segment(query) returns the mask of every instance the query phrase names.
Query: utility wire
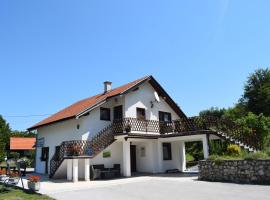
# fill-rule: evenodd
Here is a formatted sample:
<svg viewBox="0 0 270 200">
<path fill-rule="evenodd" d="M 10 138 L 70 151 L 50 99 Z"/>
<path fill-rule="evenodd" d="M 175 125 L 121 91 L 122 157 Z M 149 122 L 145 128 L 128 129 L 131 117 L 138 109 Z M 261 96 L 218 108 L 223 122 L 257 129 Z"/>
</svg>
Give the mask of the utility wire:
<svg viewBox="0 0 270 200">
<path fill-rule="evenodd" d="M 24 118 L 35 117 L 48 116 L 52 114 L 39 114 L 37 115 L 1 115 L 4 117 L 9 117 L 20 118 Z"/>
</svg>

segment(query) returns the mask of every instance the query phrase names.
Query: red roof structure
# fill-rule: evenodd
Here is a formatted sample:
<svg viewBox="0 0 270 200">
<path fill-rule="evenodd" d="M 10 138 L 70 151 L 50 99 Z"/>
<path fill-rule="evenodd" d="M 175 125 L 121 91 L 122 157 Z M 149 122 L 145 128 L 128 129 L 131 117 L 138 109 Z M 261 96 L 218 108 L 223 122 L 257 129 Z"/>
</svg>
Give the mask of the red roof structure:
<svg viewBox="0 0 270 200">
<path fill-rule="evenodd" d="M 35 147 L 36 138 L 17 137 L 11 137 L 10 140 L 10 150 L 33 150 L 35 149 L 34 145 Z"/>
<path fill-rule="evenodd" d="M 123 94 L 147 80 L 155 87 L 166 96 L 168 97 L 167 99 L 169 104 L 173 105 L 173 107 L 179 115 L 180 116 L 185 116 L 185 115 L 180 109 L 177 105 L 168 95 L 165 91 L 157 82 L 152 76 L 146 76 L 144 77 L 124 85 L 111 90 L 105 93 L 102 93 L 82 100 L 77 102 L 62 110 L 45 119 L 31 127 L 27 130 L 34 130 L 43 126 L 51 124 L 57 122 L 74 118 L 79 115 L 90 109 L 103 102 L 112 97 L 117 96 Z"/>
</svg>

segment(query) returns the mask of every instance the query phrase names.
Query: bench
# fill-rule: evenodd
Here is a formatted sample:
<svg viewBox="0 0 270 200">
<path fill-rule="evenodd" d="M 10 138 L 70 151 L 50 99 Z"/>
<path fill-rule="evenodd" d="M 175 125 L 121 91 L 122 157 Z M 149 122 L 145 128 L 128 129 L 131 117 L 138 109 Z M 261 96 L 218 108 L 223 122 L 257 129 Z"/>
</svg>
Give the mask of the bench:
<svg viewBox="0 0 270 200">
<path fill-rule="evenodd" d="M 90 176 L 91 180 L 102 179 L 110 179 L 116 177 L 120 177 L 120 164 L 114 164 L 113 168 L 105 168 L 103 164 L 99 164 L 101 165 L 91 165 L 90 168 Z"/>
</svg>

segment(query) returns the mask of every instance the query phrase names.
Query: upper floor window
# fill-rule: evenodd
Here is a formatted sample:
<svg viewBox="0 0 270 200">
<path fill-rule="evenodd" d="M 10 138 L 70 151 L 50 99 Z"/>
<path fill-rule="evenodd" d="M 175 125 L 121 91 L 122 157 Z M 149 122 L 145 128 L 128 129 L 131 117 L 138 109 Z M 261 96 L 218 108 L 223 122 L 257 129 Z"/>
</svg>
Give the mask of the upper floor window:
<svg viewBox="0 0 270 200">
<path fill-rule="evenodd" d="M 136 109 L 137 111 L 137 119 L 142 120 L 146 120 L 145 109 L 143 108 L 138 108 Z"/>
<path fill-rule="evenodd" d="M 100 108 L 100 120 L 110 121 L 110 108 Z"/>
<path fill-rule="evenodd" d="M 123 118 L 123 108 L 121 104 L 120 106 L 118 106 L 114 107 L 113 116 L 114 114 L 114 120 L 118 120 Z"/>
<path fill-rule="evenodd" d="M 159 121 L 164 122 L 171 122 L 172 118 L 171 120 L 171 113 L 159 111 Z"/>
</svg>

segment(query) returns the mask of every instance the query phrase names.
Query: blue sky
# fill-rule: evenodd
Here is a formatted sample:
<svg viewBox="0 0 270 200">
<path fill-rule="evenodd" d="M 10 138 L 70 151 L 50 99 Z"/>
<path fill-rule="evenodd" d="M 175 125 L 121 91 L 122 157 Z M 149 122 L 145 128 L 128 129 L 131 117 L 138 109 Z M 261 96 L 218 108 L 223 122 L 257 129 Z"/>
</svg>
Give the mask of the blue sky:
<svg viewBox="0 0 270 200">
<path fill-rule="evenodd" d="M 1 92 L 0 101 L 0 112 L 7 120 L 13 129 L 23 130 L 45 117 L 9 117 L 30 115 L 51 114 L 80 99 L 99 93 L 103 89 L 102 81 L 107 80 L 113 81 L 113 86 L 117 86 L 146 75 L 152 74 L 162 85 L 180 106 L 189 116 L 196 115 L 199 111 L 213 106 L 224 107 L 233 106 L 242 94 L 243 86 L 247 76 L 257 68 L 270 66 L 270 37 L 270 0 L 236 0 L 194 0 L 182 1 L 137 0 L 131 1 L 121 0 L 83 0 L 77 1 L 63 0 L 41 1 L 1 0 L 0 5 L 0 75 Z"/>
</svg>

